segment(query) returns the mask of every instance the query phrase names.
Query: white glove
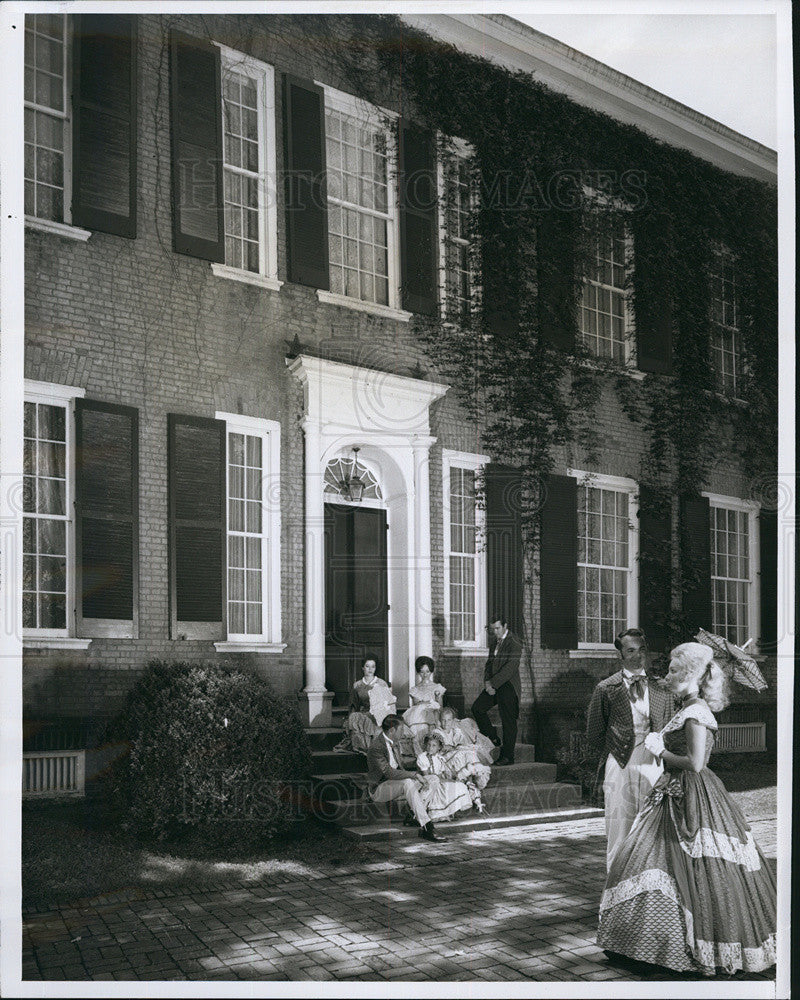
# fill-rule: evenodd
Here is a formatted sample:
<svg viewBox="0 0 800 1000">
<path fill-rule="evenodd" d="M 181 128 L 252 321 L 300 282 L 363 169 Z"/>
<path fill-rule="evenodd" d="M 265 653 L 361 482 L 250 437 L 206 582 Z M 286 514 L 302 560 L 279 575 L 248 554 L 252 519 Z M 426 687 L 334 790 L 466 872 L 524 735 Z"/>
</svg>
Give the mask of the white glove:
<svg viewBox="0 0 800 1000">
<path fill-rule="evenodd" d="M 665 749 L 664 740 L 660 733 L 649 733 L 646 738 L 644 745 L 647 750 L 657 757 L 661 757 Z"/>
</svg>

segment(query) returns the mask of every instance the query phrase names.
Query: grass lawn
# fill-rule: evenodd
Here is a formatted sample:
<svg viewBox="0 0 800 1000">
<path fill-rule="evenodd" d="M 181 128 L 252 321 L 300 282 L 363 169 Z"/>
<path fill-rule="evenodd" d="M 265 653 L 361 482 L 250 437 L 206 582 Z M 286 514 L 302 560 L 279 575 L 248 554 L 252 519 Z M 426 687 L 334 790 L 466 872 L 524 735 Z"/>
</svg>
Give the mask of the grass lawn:
<svg viewBox="0 0 800 1000">
<path fill-rule="evenodd" d="M 233 847 L 210 849 L 198 836 L 176 844 L 142 843 L 131 836 L 109 828 L 100 810 L 88 800 L 61 801 L 25 801 L 22 812 L 22 884 L 24 909 L 54 905 L 125 889 L 151 890 L 195 886 L 217 886 L 227 880 L 232 884 L 251 884 L 276 874 L 307 876 L 322 864 L 335 866 L 376 860 L 364 848 L 343 836 L 333 825 L 310 819 L 290 834 L 250 850 Z"/>
</svg>

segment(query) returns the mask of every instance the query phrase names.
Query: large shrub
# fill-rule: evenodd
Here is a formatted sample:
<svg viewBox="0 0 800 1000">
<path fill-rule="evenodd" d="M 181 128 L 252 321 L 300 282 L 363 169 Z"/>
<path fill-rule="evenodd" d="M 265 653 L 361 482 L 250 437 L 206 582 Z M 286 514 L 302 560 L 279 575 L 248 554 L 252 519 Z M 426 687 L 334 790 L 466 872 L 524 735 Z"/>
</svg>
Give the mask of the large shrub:
<svg viewBox="0 0 800 1000">
<path fill-rule="evenodd" d="M 286 830 L 296 819 L 299 784 L 310 771 L 310 752 L 300 720 L 289 700 L 277 698 L 263 679 L 227 665 L 153 661 L 129 695 L 125 709 L 113 723 L 111 737 L 129 742 L 130 750 L 114 770 L 113 791 L 125 825 L 141 835 L 164 838 L 199 829 L 210 841 L 253 840 Z"/>
</svg>

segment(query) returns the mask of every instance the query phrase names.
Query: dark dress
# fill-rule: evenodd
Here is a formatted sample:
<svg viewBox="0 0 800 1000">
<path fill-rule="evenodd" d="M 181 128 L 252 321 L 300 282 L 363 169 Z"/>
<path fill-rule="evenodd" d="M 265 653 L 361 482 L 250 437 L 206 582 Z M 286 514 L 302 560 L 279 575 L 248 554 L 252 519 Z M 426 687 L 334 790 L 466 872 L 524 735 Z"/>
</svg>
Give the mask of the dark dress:
<svg viewBox="0 0 800 1000">
<path fill-rule="evenodd" d="M 776 885 L 771 869 L 753 838 L 748 822 L 717 776 L 706 767 L 718 724 L 707 705 L 702 701 L 681 709 L 664 729 L 674 733 L 672 746 L 677 754 L 685 754 L 685 721 L 692 717 L 706 727 L 705 767 L 699 772 L 685 770 L 667 773 L 660 779 L 613 859 L 600 905 L 598 944 L 604 949 L 681 972 L 712 974 L 717 970 L 759 972 L 773 966 L 776 960 Z"/>
</svg>

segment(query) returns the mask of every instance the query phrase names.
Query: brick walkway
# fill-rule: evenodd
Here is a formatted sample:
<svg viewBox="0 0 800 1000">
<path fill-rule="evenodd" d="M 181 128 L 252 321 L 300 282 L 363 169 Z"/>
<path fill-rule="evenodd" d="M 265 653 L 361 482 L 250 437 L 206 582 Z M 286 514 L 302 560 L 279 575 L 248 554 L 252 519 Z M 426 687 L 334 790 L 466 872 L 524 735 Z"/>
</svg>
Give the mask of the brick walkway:
<svg viewBox="0 0 800 1000">
<path fill-rule="evenodd" d="M 611 967 L 594 943 L 598 900 L 603 885 L 605 844 L 602 820 L 589 820 L 461 835 L 438 845 L 416 841 L 375 845 L 375 862 L 358 868 L 321 866 L 305 875 L 211 889 L 116 893 L 44 913 L 28 914 L 23 923 L 23 980 L 198 980 L 567 981 L 635 980 L 664 978 Z M 768 857 L 775 858 L 775 822 L 763 820 L 753 824 L 755 836 Z"/>
</svg>

